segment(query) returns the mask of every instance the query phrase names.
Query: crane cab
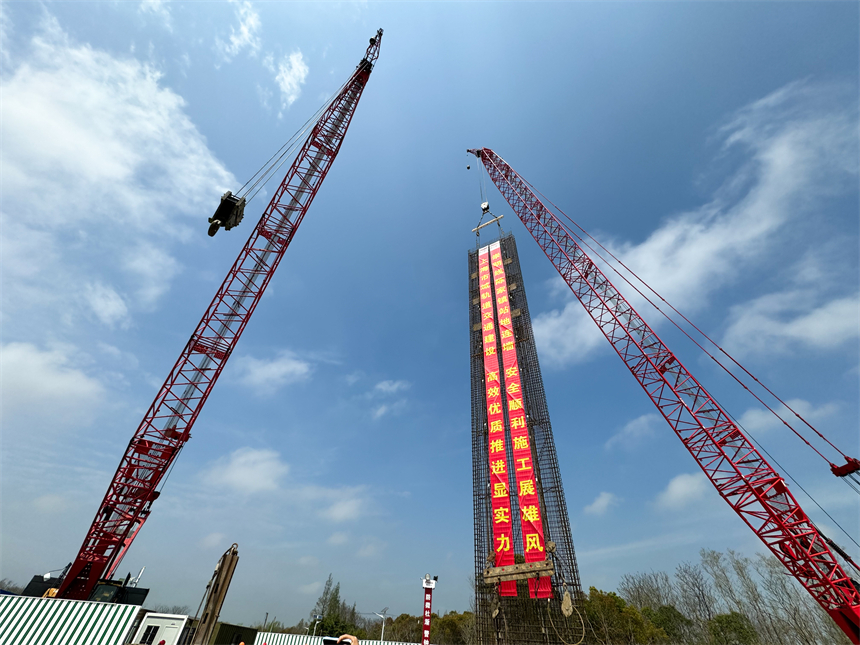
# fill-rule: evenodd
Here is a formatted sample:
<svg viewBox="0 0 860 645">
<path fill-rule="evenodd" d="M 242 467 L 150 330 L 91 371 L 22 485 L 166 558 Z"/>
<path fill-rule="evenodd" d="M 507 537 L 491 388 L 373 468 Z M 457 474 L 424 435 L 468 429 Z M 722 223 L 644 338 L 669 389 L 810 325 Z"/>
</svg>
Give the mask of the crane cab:
<svg viewBox="0 0 860 645">
<path fill-rule="evenodd" d="M 213 216 L 208 219 L 209 225 L 208 234 L 210 237 L 215 235 L 222 226 L 227 231 L 236 226 L 242 221 L 246 202 L 245 198 L 240 198 L 228 191 L 221 197 L 221 201 Z"/>
</svg>

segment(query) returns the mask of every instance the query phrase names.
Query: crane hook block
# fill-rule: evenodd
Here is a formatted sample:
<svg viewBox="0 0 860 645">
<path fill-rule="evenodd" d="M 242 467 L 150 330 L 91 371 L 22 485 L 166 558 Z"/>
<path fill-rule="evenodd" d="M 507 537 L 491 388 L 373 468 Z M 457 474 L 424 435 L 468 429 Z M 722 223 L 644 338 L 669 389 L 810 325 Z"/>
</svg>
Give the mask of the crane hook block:
<svg viewBox="0 0 860 645">
<path fill-rule="evenodd" d="M 228 191 L 221 197 L 221 201 L 213 216 L 208 219 L 209 224 L 208 235 L 213 237 L 218 231 L 222 226 L 225 230 L 229 230 L 238 225 L 243 219 L 246 200 L 235 195 Z"/>
</svg>

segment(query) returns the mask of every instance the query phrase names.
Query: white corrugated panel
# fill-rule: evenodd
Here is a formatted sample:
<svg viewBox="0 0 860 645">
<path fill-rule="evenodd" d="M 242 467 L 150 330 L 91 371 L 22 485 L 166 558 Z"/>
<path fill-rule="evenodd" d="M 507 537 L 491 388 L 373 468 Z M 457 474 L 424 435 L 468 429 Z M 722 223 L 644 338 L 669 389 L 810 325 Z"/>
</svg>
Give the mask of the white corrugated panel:
<svg viewBox="0 0 860 645">
<path fill-rule="evenodd" d="M 276 633 L 269 633 L 259 632 L 253 645 L 322 645 L 322 637 L 316 636 Z M 361 640 L 359 645 L 416 645 L 413 644 L 390 641 Z"/>
<path fill-rule="evenodd" d="M 0 645 L 122 645 L 128 635 L 140 607 L 135 606 L 60 599 L 13 596 L 0 596 Z"/>
</svg>

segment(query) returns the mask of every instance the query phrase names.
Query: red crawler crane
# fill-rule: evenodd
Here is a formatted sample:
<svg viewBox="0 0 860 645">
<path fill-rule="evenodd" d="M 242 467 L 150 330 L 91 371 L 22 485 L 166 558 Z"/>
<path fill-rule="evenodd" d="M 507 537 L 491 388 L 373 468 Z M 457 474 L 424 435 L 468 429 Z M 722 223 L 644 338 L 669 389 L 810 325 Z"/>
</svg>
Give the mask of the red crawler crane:
<svg viewBox="0 0 860 645">
<path fill-rule="evenodd" d="M 496 186 L 665 418 L 723 498 L 835 621 L 854 643 L 860 643 L 860 594 L 839 564 L 821 535 L 789 491 L 783 479 L 763 458 L 743 433 L 617 290 L 577 243 L 553 213 L 549 211 L 519 175 L 490 148 L 468 150 L 481 161 Z"/>
<path fill-rule="evenodd" d="M 157 488 L 184 444 L 189 440 L 191 429 L 211 391 L 337 155 L 379 53 L 382 29 L 371 40 L 364 57 L 346 84 L 321 115 L 260 219 L 131 440 L 76 558 L 61 583 L 57 596 L 74 599 L 87 599 L 100 578 L 111 576 L 151 511 L 152 504 L 160 494 Z"/>
</svg>

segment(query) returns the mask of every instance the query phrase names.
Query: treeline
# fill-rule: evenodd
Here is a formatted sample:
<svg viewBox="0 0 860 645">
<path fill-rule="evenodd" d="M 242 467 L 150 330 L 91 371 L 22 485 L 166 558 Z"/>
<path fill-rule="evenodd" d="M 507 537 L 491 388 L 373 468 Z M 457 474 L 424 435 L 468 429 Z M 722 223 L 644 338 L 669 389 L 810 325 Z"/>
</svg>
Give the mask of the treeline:
<svg viewBox="0 0 860 645">
<path fill-rule="evenodd" d="M 759 554 L 752 559 L 730 550 L 726 553 L 702 549 L 699 563 L 681 563 L 672 575 L 655 571 L 624 575 L 620 581 L 615 609 L 607 610 L 604 601 L 599 607 L 589 600 L 594 594 L 603 594 L 592 588 L 585 606 L 589 634 L 595 643 L 658 643 L 700 645 L 847 645 L 851 642 L 842 631 L 774 557 Z M 629 626 L 624 624 L 624 607 L 664 633 L 649 636 L 652 640 L 628 638 Z"/>
<path fill-rule="evenodd" d="M 617 592 L 607 592 L 592 587 L 580 597 L 572 620 L 581 619 L 583 645 L 850 645 L 849 639 L 775 558 L 759 554 L 752 559 L 730 550 L 726 553 L 702 549 L 699 563 L 680 563 L 671 575 L 661 570 L 622 575 Z M 266 630 L 306 634 L 315 614 L 325 617 L 317 625 L 316 634 L 335 636 L 349 632 L 363 639 L 380 639 L 382 623 L 378 618 L 369 619 L 340 598 L 340 586 L 330 577 L 308 620 L 288 628 L 277 622 L 267 625 Z M 474 643 L 475 617 L 471 611 L 433 615 L 431 641 L 436 645 L 470 645 Z M 402 613 L 398 618 L 388 618 L 385 627 L 385 641 L 420 642 L 422 618 Z"/>
<path fill-rule="evenodd" d="M 350 604 L 341 598 L 340 583 L 335 583 L 331 574 L 327 580 L 323 590 L 307 620 L 303 619 L 296 625 L 289 627 L 276 620 L 263 624 L 253 625 L 261 631 L 304 634 L 314 630 L 318 636 L 339 636 L 345 633 L 353 634 L 360 639 L 380 640 L 382 633 L 382 620 L 374 616 L 370 617 L 357 611 L 355 603 Z M 432 614 L 432 640 L 434 644 L 460 644 L 471 643 L 474 626 L 474 618 L 471 612 L 449 612 L 443 615 Z M 395 618 L 387 617 L 385 627 L 385 640 L 418 643 L 421 639 L 423 618 L 403 613 Z M 324 617 L 314 625 L 314 618 L 317 614 Z"/>
</svg>

